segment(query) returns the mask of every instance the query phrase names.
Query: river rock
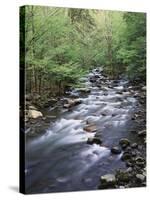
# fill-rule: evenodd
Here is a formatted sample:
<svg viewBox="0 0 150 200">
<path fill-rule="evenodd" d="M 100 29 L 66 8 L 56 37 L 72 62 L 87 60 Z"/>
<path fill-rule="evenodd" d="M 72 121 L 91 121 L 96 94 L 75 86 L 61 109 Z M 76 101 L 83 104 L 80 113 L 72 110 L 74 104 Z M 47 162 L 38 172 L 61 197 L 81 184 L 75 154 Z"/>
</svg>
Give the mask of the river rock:
<svg viewBox="0 0 150 200">
<path fill-rule="evenodd" d="M 100 177 L 100 181 L 101 183 L 100 188 L 108 188 L 114 186 L 115 186 L 116 182 L 116 179 L 114 174 L 106 174 Z"/>
<path fill-rule="evenodd" d="M 119 189 L 125 189 L 125 186 L 119 186 Z"/>
<path fill-rule="evenodd" d="M 137 148 L 138 148 L 138 144 L 137 143 L 133 143 L 132 145 L 131 143 L 131 148 L 134 148 L 132 149 Z"/>
<path fill-rule="evenodd" d="M 146 130 L 141 130 L 143 131 L 139 131 L 138 134 L 139 137 L 142 137 L 146 135 Z"/>
<path fill-rule="evenodd" d="M 70 104 L 64 104 L 63 107 L 68 109 L 69 107 L 70 109 Z"/>
<path fill-rule="evenodd" d="M 79 99 L 67 99 L 67 103 L 63 105 L 65 106 L 62 107 L 66 108 L 70 108 L 81 103 L 81 100 Z"/>
<path fill-rule="evenodd" d="M 91 76 L 89 80 L 91 80 L 89 81 L 93 83 L 96 82 L 97 78 L 97 77 L 93 76 Z M 100 77 L 98 77 L 98 78 L 99 78 Z"/>
<path fill-rule="evenodd" d="M 126 171 L 127 173 L 131 173 L 133 170 L 133 168 L 132 167 L 128 167 Z"/>
<path fill-rule="evenodd" d="M 90 125 L 87 125 L 82 129 L 88 132 L 95 132 L 97 130 L 96 125 L 92 124 L 88 124 Z"/>
<path fill-rule="evenodd" d="M 57 103 L 58 99 L 56 98 L 50 98 L 48 101 L 49 104 L 53 104 Z"/>
<path fill-rule="evenodd" d="M 121 153 L 121 149 L 118 147 L 116 146 L 111 148 L 111 152 L 114 154 L 120 154 Z"/>
<path fill-rule="evenodd" d="M 121 91 L 117 91 L 116 94 L 120 94 L 120 95 L 124 93 Z"/>
<path fill-rule="evenodd" d="M 112 117 L 115 117 L 117 114 L 118 113 L 112 113 Z"/>
<path fill-rule="evenodd" d="M 31 105 L 29 106 L 29 110 L 37 110 L 37 108 L 35 106 Z"/>
<path fill-rule="evenodd" d="M 144 167 L 145 165 L 145 161 L 142 157 L 138 156 L 135 160 L 136 165 L 140 167 Z"/>
<path fill-rule="evenodd" d="M 133 163 L 129 160 L 130 161 L 127 160 L 126 162 L 126 166 L 129 167 L 133 167 Z"/>
<path fill-rule="evenodd" d="M 92 138 L 88 138 L 87 143 L 88 144 L 101 144 L 102 142 L 103 141 L 99 138 L 96 137 Z"/>
<path fill-rule="evenodd" d="M 145 181 L 145 176 L 142 174 L 136 174 L 136 178 L 138 182 L 141 182 Z"/>
<path fill-rule="evenodd" d="M 81 100 L 79 99 L 68 99 L 68 104 L 70 104 L 72 106 L 76 105 L 81 103 Z"/>
<path fill-rule="evenodd" d="M 143 86 L 142 89 L 144 91 L 146 91 L 146 86 Z"/>
<path fill-rule="evenodd" d="M 43 117 L 43 119 L 45 123 L 49 123 L 51 121 L 56 119 L 56 116 L 45 116 L 47 117 Z"/>
<path fill-rule="evenodd" d="M 43 115 L 40 111 L 34 110 L 29 110 L 28 113 L 28 117 L 34 119 L 41 117 L 43 117 Z"/>
<path fill-rule="evenodd" d="M 108 84 L 108 88 L 113 89 L 113 86 L 109 85 Z"/>
<path fill-rule="evenodd" d="M 101 130 L 97 130 L 99 131 L 96 131 L 95 137 L 100 138 L 101 138 L 102 134 Z"/>
<path fill-rule="evenodd" d="M 131 130 L 130 133 L 135 134 L 137 134 L 137 130 Z"/>
<path fill-rule="evenodd" d="M 128 152 L 124 152 L 121 158 L 121 160 L 126 161 L 127 161 L 131 160 L 132 156 L 132 154 Z"/>
<path fill-rule="evenodd" d="M 90 93 L 91 90 L 88 88 L 79 88 L 78 87 L 77 92 L 86 93 Z"/>
<path fill-rule="evenodd" d="M 123 149 L 124 148 L 125 148 L 130 145 L 130 141 L 126 138 L 122 138 L 119 142 L 119 143 Z"/>
</svg>

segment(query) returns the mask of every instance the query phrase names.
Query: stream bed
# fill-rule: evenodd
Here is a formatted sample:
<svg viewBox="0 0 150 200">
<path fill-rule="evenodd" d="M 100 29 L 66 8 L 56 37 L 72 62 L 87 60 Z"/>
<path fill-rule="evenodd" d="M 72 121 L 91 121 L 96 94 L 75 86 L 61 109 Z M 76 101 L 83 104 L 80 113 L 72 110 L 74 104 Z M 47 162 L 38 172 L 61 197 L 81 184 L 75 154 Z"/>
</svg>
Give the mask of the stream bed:
<svg viewBox="0 0 150 200">
<path fill-rule="evenodd" d="M 61 107 L 52 109 L 48 108 L 46 112 L 57 117 L 48 126 L 45 130 L 45 132 L 37 137 L 28 138 L 26 141 L 26 168 L 25 172 L 26 176 L 26 193 L 33 193 L 60 192 L 72 191 L 95 190 L 98 188 L 100 177 L 105 174 L 112 174 L 118 169 L 127 169 L 126 164 L 121 160 L 122 152 L 119 154 L 112 154 L 111 149 L 113 146 L 117 146 L 121 138 L 127 138 L 132 142 L 140 144 L 140 140 L 137 134 L 132 134 L 131 131 L 135 129 L 137 125 L 133 118 L 135 111 L 140 110 L 140 105 L 135 95 L 136 91 L 133 93 L 129 90 L 128 81 L 124 79 L 110 80 L 106 77 L 102 75 L 101 71 L 95 69 L 87 76 L 81 80 L 89 91 L 84 93 L 84 92 L 78 89 L 72 90 L 69 94 L 70 98 L 74 96 L 80 97 L 81 103 L 69 109 Z M 87 140 L 95 136 L 96 135 L 101 138 L 103 144 L 87 144 Z M 89 132 L 83 128 L 88 124 L 93 124 L 96 126 L 96 130 Z"/>
</svg>

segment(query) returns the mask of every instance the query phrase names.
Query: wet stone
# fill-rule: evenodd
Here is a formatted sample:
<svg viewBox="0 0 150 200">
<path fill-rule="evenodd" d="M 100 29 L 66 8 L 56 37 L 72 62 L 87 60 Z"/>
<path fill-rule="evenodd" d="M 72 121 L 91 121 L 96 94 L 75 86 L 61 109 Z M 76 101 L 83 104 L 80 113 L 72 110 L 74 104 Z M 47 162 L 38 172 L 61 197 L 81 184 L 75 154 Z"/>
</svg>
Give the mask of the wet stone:
<svg viewBox="0 0 150 200">
<path fill-rule="evenodd" d="M 119 143 L 123 149 L 124 148 L 125 148 L 130 145 L 130 141 L 126 138 L 122 138 L 119 142 Z"/>
<path fill-rule="evenodd" d="M 135 160 L 136 165 L 140 167 L 144 167 L 145 165 L 145 160 L 141 157 L 137 157 Z"/>
<path fill-rule="evenodd" d="M 102 142 L 102 140 L 96 137 L 92 138 L 88 138 L 87 143 L 88 144 L 101 144 Z"/>
<path fill-rule="evenodd" d="M 116 178 L 114 174 L 107 174 L 100 177 L 100 179 L 101 185 L 100 183 L 99 189 L 104 188 L 110 188 L 115 186 L 116 182 Z"/>
<path fill-rule="evenodd" d="M 129 167 L 133 167 L 133 163 L 129 161 L 126 161 L 126 166 Z"/>
<path fill-rule="evenodd" d="M 139 137 L 142 137 L 146 135 L 146 130 L 141 130 L 143 131 L 139 131 L 138 134 Z"/>
<path fill-rule="evenodd" d="M 116 154 L 120 154 L 121 152 L 121 151 L 120 147 L 114 146 L 116 147 L 112 147 L 111 149 L 111 153 Z"/>
<path fill-rule="evenodd" d="M 136 174 L 136 178 L 138 182 L 141 182 L 145 181 L 145 176 L 142 174 Z"/>
<path fill-rule="evenodd" d="M 97 128 L 96 129 L 96 125 L 93 124 L 87 125 L 82 129 L 88 132 L 96 132 Z"/>
<path fill-rule="evenodd" d="M 130 153 L 126 152 L 124 152 L 121 158 L 123 161 L 131 160 L 132 159 L 132 155 Z"/>
<path fill-rule="evenodd" d="M 133 143 L 132 145 L 131 143 L 131 148 L 136 149 L 134 148 L 138 148 L 138 144 L 137 143 Z"/>
<path fill-rule="evenodd" d="M 146 86 L 143 86 L 142 89 L 144 91 L 146 91 Z"/>
<path fill-rule="evenodd" d="M 78 88 L 77 91 L 83 93 L 90 93 L 91 90 L 88 88 Z"/>
</svg>

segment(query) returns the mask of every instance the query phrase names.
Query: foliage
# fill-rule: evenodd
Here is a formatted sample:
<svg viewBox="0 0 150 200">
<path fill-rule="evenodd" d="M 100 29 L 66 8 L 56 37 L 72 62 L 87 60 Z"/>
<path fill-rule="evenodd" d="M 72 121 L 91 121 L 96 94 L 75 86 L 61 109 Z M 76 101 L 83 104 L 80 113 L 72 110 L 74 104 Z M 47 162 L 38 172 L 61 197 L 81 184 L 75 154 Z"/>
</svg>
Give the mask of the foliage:
<svg viewBox="0 0 150 200">
<path fill-rule="evenodd" d="M 146 17 L 144 13 L 137 13 L 119 12 L 95 10 L 60 8 L 55 8 L 36 6 L 26 6 L 21 9 L 25 9 L 25 35 L 23 35 L 24 29 L 23 24 L 20 25 L 21 36 L 21 40 L 25 39 L 25 53 L 26 75 L 26 88 L 27 92 L 43 94 L 43 93 L 47 88 L 52 93 L 64 93 L 66 85 L 79 84 L 78 81 L 90 68 L 103 65 L 105 70 L 113 79 L 122 73 L 127 74 L 132 78 L 140 77 L 143 81 L 145 79 L 146 67 Z M 22 23 L 24 18 L 24 12 L 22 12 Z"/>
<path fill-rule="evenodd" d="M 140 78 L 143 80 L 145 80 L 146 76 L 146 15 L 143 13 L 125 13 L 124 15 L 124 19 L 126 23 L 126 28 L 123 34 L 124 39 L 122 42 L 122 47 L 119 49 L 118 54 L 118 59 L 121 59 L 123 63 L 127 66 L 126 68 L 127 74 L 128 74 L 130 78 Z"/>
</svg>

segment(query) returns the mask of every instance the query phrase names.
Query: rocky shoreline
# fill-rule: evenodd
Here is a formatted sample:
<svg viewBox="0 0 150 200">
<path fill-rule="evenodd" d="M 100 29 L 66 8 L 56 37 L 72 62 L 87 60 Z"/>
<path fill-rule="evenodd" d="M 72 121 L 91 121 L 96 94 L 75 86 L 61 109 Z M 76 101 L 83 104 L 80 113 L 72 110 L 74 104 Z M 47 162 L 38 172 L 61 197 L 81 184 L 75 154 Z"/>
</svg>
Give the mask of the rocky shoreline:
<svg viewBox="0 0 150 200">
<path fill-rule="evenodd" d="M 132 132 L 129 133 L 137 135 L 138 138 L 139 136 L 140 143 L 132 143 L 126 138 L 122 138 L 119 143 L 117 147 L 113 147 L 111 150 L 112 153 L 119 154 L 123 151 L 121 159 L 126 165 L 127 169 L 123 169 L 115 170 L 117 171 L 113 174 L 104 174 L 106 175 L 100 177 L 100 183 L 98 187 L 98 189 L 103 189 L 118 188 L 120 189 L 136 187 L 145 187 L 146 185 L 146 87 L 141 84 L 142 85 L 136 86 L 134 85 L 129 87 L 134 96 L 135 97 L 136 97 L 139 103 L 139 110 L 133 114 L 132 120 L 136 123 L 136 128 L 130 131 Z"/>
</svg>

